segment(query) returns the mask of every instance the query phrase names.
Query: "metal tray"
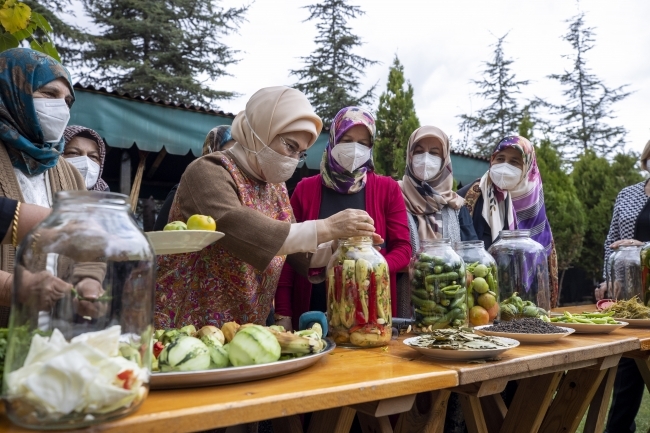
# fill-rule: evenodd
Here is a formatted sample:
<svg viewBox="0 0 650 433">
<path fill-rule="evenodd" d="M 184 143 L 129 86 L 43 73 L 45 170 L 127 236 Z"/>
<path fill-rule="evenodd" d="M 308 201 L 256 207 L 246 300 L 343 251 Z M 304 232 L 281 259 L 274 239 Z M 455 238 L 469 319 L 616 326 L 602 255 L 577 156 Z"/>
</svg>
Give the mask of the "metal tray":
<svg viewBox="0 0 650 433">
<path fill-rule="evenodd" d="M 311 366 L 318 362 L 322 357 L 330 353 L 337 346 L 332 339 L 325 338 L 327 345 L 324 350 L 316 354 L 303 356 L 299 358 L 258 365 L 241 367 L 232 367 L 190 372 L 180 372 L 152 373 L 150 380 L 150 389 L 163 389 L 186 388 L 219 385 L 230 384 L 264 379 L 283 375 L 295 372 Z"/>
</svg>

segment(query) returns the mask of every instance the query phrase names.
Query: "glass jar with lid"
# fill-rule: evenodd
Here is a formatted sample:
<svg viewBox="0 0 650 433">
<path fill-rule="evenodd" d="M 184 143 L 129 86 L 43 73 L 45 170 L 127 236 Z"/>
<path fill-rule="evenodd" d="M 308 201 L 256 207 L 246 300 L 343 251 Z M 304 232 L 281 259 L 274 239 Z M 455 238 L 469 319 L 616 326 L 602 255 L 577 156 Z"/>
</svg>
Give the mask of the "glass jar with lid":
<svg viewBox="0 0 650 433">
<path fill-rule="evenodd" d="M 374 248 L 371 237 L 356 237 L 341 240 L 327 267 L 326 276 L 327 298 L 327 310 L 330 335 L 338 345 L 362 347 L 386 346 L 392 337 L 392 314 L 390 276 L 386 259 Z"/>
<path fill-rule="evenodd" d="M 483 241 L 464 241 L 455 243 L 455 250 L 463 260 L 465 264 L 468 297 L 467 302 L 469 322 L 469 326 L 477 326 L 491 324 L 498 315 L 499 309 L 499 302 L 497 268 L 494 258 L 485 250 Z"/>
<path fill-rule="evenodd" d="M 642 289 L 642 296 L 641 298 L 646 306 L 650 306 L 650 242 L 645 243 L 640 252 L 641 269 Z"/>
<path fill-rule="evenodd" d="M 547 254 L 543 246 L 530 237 L 530 230 L 505 230 L 500 232 L 499 240 L 493 244 L 488 250 L 495 260 L 497 267 L 497 277 L 499 285 L 500 305 L 499 319 L 504 320 L 509 320 L 526 317 L 537 317 L 547 320 L 550 312 L 550 290 Z"/>
<path fill-rule="evenodd" d="M 609 297 L 616 300 L 628 300 L 637 296 L 640 302 L 643 298 L 643 291 L 641 263 L 641 256 L 642 246 L 625 245 L 618 248 L 611 254 L 607 265 L 606 274 L 606 285 L 608 289 Z"/>
<path fill-rule="evenodd" d="M 26 236 L 18 248 L 15 264 L 9 335 L 4 375 L 3 390 L 7 414 L 14 423 L 33 429 L 72 429 L 100 423 L 126 415 L 136 410 L 148 393 L 153 329 L 154 253 L 150 243 L 132 218 L 126 196 L 114 193 L 77 191 L 56 193 L 52 213 Z"/>
<path fill-rule="evenodd" d="M 465 265 L 462 258 L 453 250 L 449 238 L 430 240 L 421 240 L 420 248 L 410 262 L 409 269 L 411 299 L 414 310 L 415 332 L 428 332 L 434 329 L 468 326 L 467 303 L 467 293 Z"/>
</svg>

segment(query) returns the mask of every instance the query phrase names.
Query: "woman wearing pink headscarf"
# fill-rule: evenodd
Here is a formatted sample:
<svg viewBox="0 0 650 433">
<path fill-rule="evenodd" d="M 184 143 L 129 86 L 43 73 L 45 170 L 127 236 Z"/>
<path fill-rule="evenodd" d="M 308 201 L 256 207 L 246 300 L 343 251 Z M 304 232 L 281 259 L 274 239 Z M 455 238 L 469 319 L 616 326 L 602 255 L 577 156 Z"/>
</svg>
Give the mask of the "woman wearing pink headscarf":
<svg viewBox="0 0 650 433">
<path fill-rule="evenodd" d="M 367 212 L 373 220 L 376 234 L 386 241 L 380 250 L 387 260 L 391 278 L 392 314 L 396 317 L 396 273 L 410 263 L 411 251 L 405 208 L 398 185 L 391 177 L 376 175 L 371 154 L 375 137 L 375 120 L 371 113 L 359 107 L 348 107 L 339 111 L 332 123 L 328 145 L 323 155 L 320 174 L 301 180 L 290 199 L 297 221 L 308 221 L 327 217 L 345 209 L 359 209 Z M 313 284 L 306 278 L 296 275 L 291 266 L 285 265 L 275 299 L 276 323 L 297 328 L 299 315 L 308 310 L 326 310 L 325 284 L 321 283 Z M 325 266 L 332 252 L 329 245 L 321 246 L 321 266 Z M 312 261 L 312 268 L 318 264 Z"/>
</svg>

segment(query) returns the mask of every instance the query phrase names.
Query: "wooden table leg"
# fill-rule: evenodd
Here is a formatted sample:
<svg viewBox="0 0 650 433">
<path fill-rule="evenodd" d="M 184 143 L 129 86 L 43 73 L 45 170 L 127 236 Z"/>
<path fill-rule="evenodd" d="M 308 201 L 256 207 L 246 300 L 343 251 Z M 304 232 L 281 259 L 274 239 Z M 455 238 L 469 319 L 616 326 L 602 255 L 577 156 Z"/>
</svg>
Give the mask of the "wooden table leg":
<svg viewBox="0 0 650 433">
<path fill-rule="evenodd" d="M 300 417 L 301 416 L 295 415 L 279 418 L 271 420 L 274 432 L 283 433 L 303 433 L 303 429 Z"/>
<path fill-rule="evenodd" d="M 488 431 L 479 397 L 469 395 L 459 394 L 459 398 L 461 403 L 467 429 L 469 433 L 488 433 Z"/>
<path fill-rule="evenodd" d="M 346 407 L 335 408 L 322 411 L 314 412 L 311 418 L 310 424 L 307 433 L 349 433 L 351 427 L 353 422 L 356 411 L 353 409 Z"/>
<path fill-rule="evenodd" d="M 519 380 L 518 386 L 512 403 L 506 415 L 500 433 L 536 433 L 541 425 L 549 405 L 562 377 L 563 372 L 555 372 Z"/>
<path fill-rule="evenodd" d="M 639 358 L 635 358 L 635 361 L 640 372 L 642 376 L 648 390 L 650 391 L 650 358 L 647 357 L 643 359 Z"/>
<path fill-rule="evenodd" d="M 488 432 L 492 433 L 496 433 L 500 432 L 507 412 L 507 408 L 500 394 L 495 394 L 480 398 L 482 408 Z"/>
<path fill-rule="evenodd" d="M 389 420 L 388 416 L 375 417 L 361 412 L 357 412 L 357 416 L 363 433 L 393 433 L 393 430 Z"/>
<path fill-rule="evenodd" d="M 415 403 L 410 411 L 405 413 L 401 414 L 395 428 L 395 433 L 442 433 L 444 429 L 444 425 L 448 400 L 451 393 L 447 390 L 439 390 L 437 391 L 421 393 L 416 395 Z"/>
<path fill-rule="evenodd" d="M 584 369 L 572 370 L 567 372 L 549 409 L 540 428 L 539 433 L 575 432 L 589 404 L 592 400 L 604 377 L 608 369 L 599 370 L 595 369 L 583 368 Z"/>
<path fill-rule="evenodd" d="M 584 428 L 583 433 L 602 433 L 604 430 L 608 407 L 611 397 L 615 378 L 618 366 L 615 366 L 608 369 L 606 376 L 602 381 L 590 404 L 586 422 Z"/>
</svg>

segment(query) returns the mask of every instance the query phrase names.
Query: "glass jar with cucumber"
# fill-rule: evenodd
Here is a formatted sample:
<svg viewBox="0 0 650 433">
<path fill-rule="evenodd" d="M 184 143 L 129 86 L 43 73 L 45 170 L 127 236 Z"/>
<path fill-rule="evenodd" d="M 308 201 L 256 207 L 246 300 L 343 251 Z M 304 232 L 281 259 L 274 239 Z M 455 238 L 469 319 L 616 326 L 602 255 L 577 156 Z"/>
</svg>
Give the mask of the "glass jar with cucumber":
<svg viewBox="0 0 650 433">
<path fill-rule="evenodd" d="M 467 296 L 468 317 L 470 326 L 478 326 L 491 324 L 498 315 L 499 311 L 499 303 L 497 269 L 496 263 L 493 257 L 485 250 L 483 241 L 464 241 L 455 243 L 455 250 L 465 263 L 468 298 Z"/>
<path fill-rule="evenodd" d="M 411 261 L 409 269 L 411 300 L 414 309 L 415 327 L 414 332 L 429 332 L 435 329 L 468 326 L 468 315 L 466 273 L 464 260 L 452 249 L 449 239 L 437 239 L 435 240 L 423 240 L 418 251 Z"/>
</svg>

